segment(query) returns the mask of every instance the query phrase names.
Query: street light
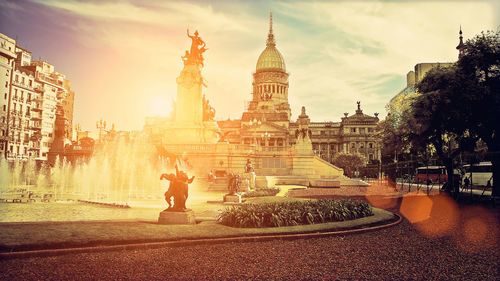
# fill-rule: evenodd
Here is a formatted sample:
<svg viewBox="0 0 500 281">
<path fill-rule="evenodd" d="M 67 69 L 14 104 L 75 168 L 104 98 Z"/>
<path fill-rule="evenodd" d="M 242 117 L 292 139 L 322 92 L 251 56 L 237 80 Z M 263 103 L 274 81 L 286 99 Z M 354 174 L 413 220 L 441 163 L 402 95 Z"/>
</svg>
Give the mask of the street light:
<svg viewBox="0 0 500 281">
<path fill-rule="evenodd" d="M 271 133 L 268 133 L 266 130 L 266 132 L 261 134 L 261 137 L 264 141 L 264 146 L 267 146 L 267 142 L 271 136 Z"/>
<path fill-rule="evenodd" d="M 106 127 L 106 121 L 103 121 L 101 118 L 101 120 L 96 122 L 96 128 L 99 129 L 99 141 L 101 144 L 102 140 L 102 129 L 103 131 Z"/>
<path fill-rule="evenodd" d="M 261 121 L 256 119 L 255 117 L 254 120 L 250 120 L 249 125 L 250 127 L 254 129 L 254 133 L 252 137 L 253 137 L 255 145 L 257 145 L 257 137 L 255 136 L 256 134 L 256 130 L 258 126 L 259 128 L 262 123 Z"/>
</svg>

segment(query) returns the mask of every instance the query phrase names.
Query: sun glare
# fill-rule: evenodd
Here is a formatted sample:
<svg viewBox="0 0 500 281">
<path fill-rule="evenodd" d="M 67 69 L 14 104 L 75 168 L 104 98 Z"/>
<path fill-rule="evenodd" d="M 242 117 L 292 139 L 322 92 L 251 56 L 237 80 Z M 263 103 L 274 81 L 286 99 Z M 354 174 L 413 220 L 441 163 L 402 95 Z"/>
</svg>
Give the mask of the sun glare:
<svg viewBox="0 0 500 281">
<path fill-rule="evenodd" d="M 172 111 L 172 101 L 165 95 L 155 95 L 157 96 L 153 96 L 150 102 L 150 111 L 148 115 L 151 116 L 168 116 Z"/>
</svg>

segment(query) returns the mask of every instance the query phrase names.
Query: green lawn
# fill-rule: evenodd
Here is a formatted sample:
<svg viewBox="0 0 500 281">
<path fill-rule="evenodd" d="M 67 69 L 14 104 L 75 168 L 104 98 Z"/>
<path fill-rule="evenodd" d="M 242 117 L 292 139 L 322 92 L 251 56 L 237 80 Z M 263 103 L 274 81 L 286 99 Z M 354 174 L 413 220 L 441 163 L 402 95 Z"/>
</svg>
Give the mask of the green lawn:
<svg viewBox="0 0 500 281">
<path fill-rule="evenodd" d="M 11 251 L 89 246 L 110 245 L 115 245 L 133 243 L 184 240 L 207 238 L 215 238 L 297 233 L 320 232 L 356 228 L 391 220 L 394 218 L 393 214 L 387 211 L 373 208 L 374 216 L 367 217 L 349 221 L 319 224 L 282 227 L 262 228 L 235 228 L 222 225 L 214 221 L 207 221 L 194 225 L 160 225 L 153 221 L 102 221 L 38 223 L 0 223 L 0 251 Z M 266 200 L 266 198 L 256 198 L 256 200 Z"/>
</svg>

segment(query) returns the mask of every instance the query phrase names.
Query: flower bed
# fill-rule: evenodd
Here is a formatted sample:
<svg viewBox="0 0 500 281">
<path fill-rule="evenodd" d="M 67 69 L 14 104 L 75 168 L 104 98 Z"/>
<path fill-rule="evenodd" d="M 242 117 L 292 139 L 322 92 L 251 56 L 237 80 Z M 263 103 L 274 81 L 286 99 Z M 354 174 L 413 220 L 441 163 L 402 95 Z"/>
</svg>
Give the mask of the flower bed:
<svg viewBox="0 0 500 281">
<path fill-rule="evenodd" d="M 221 224 L 234 227 L 274 227 L 299 225 L 340 221 L 350 220 L 373 215 L 371 206 L 365 202 L 346 199 L 337 200 L 327 199 L 314 200 L 285 202 L 277 202 L 257 204 L 246 204 L 227 208 L 219 215 L 218 220 Z"/>
<path fill-rule="evenodd" d="M 274 196 L 280 192 L 280 188 L 265 188 L 263 189 L 253 190 L 245 193 L 241 196 L 244 198 L 258 197 L 269 196 Z"/>
</svg>

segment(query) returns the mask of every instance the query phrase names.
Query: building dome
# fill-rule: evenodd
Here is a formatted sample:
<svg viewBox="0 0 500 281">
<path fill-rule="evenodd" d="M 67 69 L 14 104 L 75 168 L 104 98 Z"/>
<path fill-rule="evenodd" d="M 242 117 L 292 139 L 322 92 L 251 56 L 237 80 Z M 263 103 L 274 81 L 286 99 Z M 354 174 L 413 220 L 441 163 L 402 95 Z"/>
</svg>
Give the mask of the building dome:
<svg viewBox="0 0 500 281">
<path fill-rule="evenodd" d="M 283 71 L 286 71 L 285 64 L 283 57 L 281 54 L 274 45 L 270 46 L 268 45 L 259 57 L 256 65 L 256 69 L 257 71 L 265 69 L 279 69 Z"/>
<path fill-rule="evenodd" d="M 267 69 L 278 69 L 286 72 L 285 63 L 283 57 L 279 51 L 277 50 L 273 32 L 272 27 L 272 13 L 270 16 L 270 27 L 266 45 L 266 47 L 259 57 L 256 66 L 256 71 Z"/>
</svg>

